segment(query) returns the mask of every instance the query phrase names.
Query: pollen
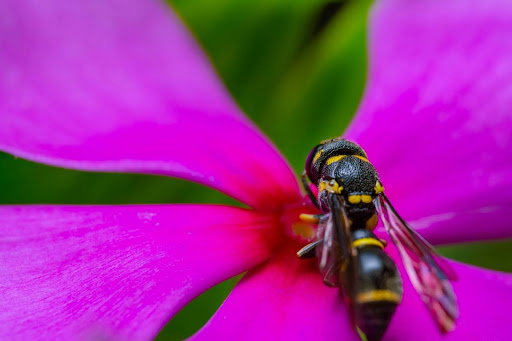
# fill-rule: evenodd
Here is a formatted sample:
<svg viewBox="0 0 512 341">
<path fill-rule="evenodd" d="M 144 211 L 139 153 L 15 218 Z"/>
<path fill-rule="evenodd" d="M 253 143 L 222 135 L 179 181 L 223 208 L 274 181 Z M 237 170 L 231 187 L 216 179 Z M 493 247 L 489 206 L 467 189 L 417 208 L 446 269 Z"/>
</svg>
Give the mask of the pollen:
<svg viewBox="0 0 512 341">
<path fill-rule="evenodd" d="M 304 222 L 296 222 L 292 224 L 292 229 L 295 235 L 299 236 L 302 238 L 306 240 L 311 240 L 315 238 L 316 232 L 315 228 L 309 224 L 308 224 Z"/>
</svg>

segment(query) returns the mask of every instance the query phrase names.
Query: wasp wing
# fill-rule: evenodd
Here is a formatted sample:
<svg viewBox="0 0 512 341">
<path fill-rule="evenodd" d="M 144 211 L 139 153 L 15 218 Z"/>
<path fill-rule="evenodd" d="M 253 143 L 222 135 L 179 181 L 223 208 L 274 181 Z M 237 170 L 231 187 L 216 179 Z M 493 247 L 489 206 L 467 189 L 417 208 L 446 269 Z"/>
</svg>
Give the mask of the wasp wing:
<svg viewBox="0 0 512 341">
<path fill-rule="evenodd" d="M 329 192 L 329 200 L 330 212 L 320 218 L 317 233 L 317 240 L 321 240 L 316 249 L 317 257 L 319 268 L 324 277 L 324 282 L 330 286 L 339 286 L 339 278 L 338 273 L 340 269 L 346 267 L 346 262 L 350 262 L 355 251 L 352 246 L 349 230 L 349 222 L 342 202 L 342 198 L 335 195 Z"/>
<path fill-rule="evenodd" d="M 319 270 L 324 277 L 324 283 L 329 286 L 339 286 L 338 271 L 336 270 L 340 268 L 343 256 L 339 245 L 334 237 L 334 222 L 331 212 L 321 218 L 318 226 L 317 235 L 319 242 L 316 248 L 316 252 Z"/>
<path fill-rule="evenodd" d="M 412 228 L 399 216 L 397 212 L 391 204 L 388 198 L 384 194 L 380 194 L 380 198 L 383 202 L 383 206 L 386 212 L 390 222 L 394 222 L 396 226 L 394 228 L 406 243 L 416 254 L 422 254 L 429 255 L 431 259 L 445 276 L 449 280 L 456 280 L 457 278 L 456 274 L 449 264 L 442 257 L 435 248 L 430 245 L 423 237 Z M 379 212 L 382 219 L 386 218 Z M 385 226 L 388 232 L 389 233 L 387 226 Z"/>
<path fill-rule="evenodd" d="M 430 244 L 426 241 L 401 218 L 391 204 L 385 195 L 382 192 L 375 201 L 377 210 L 388 233 L 397 247 L 403 260 L 404 265 L 413 285 L 422 298 L 441 330 L 445 332 L 452 330 L 454 326 L 454 322 L 459 313 L 455 295 L 449 280 L 457 279 L 454 272 L 451 268 L 441 257 Z"/>
</svg>

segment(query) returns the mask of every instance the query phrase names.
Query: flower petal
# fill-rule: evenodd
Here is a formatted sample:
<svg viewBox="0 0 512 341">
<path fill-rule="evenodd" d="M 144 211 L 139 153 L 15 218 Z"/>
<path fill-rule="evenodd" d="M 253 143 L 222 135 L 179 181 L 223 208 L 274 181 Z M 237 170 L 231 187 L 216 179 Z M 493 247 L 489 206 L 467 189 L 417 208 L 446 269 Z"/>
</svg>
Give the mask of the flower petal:
<svg viewBox="0 0 512 341">
<path fill-rule="evenodd" d="M 283 340 L 289 339 L 298 340 L 360 340 L 351 328 L 346 308 L 338 295 L 337 289 L 329 288 L 324 285 L 316 267 L 315 261 L 297 260 L 294 254 L 296 247 L 286 246 L 267 263 L 251 271 L 244 277 L 210 321 L 189 340 L 193 341 L 219 339 L 232 339 L 259 340 L 271 338 Z M 509 333 L 508 314 L 500 308 L 512 304 L 512 275 L 478 268 L 450 261 L 459 278 L 453 284 L 459 304 L 460 314 L 455 330 L 443 336 L 440 332 L 409 280 L 395 248 L 391 248 L 391 254 L 398 264 L 404 283 L 404 297 L 385 336 L 384 340 L 466 340 L 481 339 L 486 336 L 498 340 L 505 339 Z"/>
<path fill-rule="evenodd" d="M 391 199 L 406 219 L 411 220 L 432 216 L 437 221 L 435 230 L 425 232 L 432 243 L 444 243 L 471 240 L 512 237 L 512 221 L 507 208 L 512 204 L 512 159 L 509 154 L 512 146 L 512 45 L 507 43 L 512 33 L 512 3 L 505 1 L 474 0 L 469 6 L 466 0 L 440 1 L 413 1 L 390 0 L 378 2 L 374 9 L 370 30 L 370 72 L 369 81 L 362 105 L 345 137 L 361 144 L 378 171 Z M 472 219 L 458 220 L 466 216 Z"/>
<path fill-rule="evenodd" d="M 31 160 L 63 167 L 97 171 L 139 172 L 175 176 L 205 184 L 222 191 L 250 205 L 272 207 L 277 203 L 297 200 L 299 192 L 294 174 L 276 149 L 241 112 L 229 95 L 200 49 L 181 23 L 162 0 L 98 0 L 78 2 L 61 1 L 9 0 L 0 3 L 0 65 L 0 110 L 3 114 L 0 129 L 0 149 Z"/>
<path fill-rule="evenodd" d="M 445 335 L 441 334 L 420 298 L 412 287 L 410 281 L 405 279 L 405 271 L 401 268 L 402 277 L 404 281 L 404 294 L 403 301 L 397 309 L 396 314 L 385 336 L 384 340 L 477 340 L 505 340 L 509 338 L 510 332 L 510 315 L 508 311 L 512 301 L 512 275 L 479 268 L 454 262 L 450 262 L 458 277 L 457 281 L 453 283 L 459 306 L 460 314 L 454 330 Z"/>
<path fill-rule="evenodd" d="M 300 260 L 294 255 L 301 245 L 289 245 L 282 248 L 279 253 L 267 263 L 250 272 L 243 278 L 209 322 L 189 340 L 265 340 L 269 339 L 278 340 L 361 340 L 350 325 L 347 312 L 339 296 L 339 290 L 324 285 L 317 268 L 315 260 Z"/>
<path fill-rule="evenodd" d="M 163 325 L 184 305 L 207 288 L 257 265 L 270 256 L 275 241 L 277 229 L 272 219 L 243 209 L 220 206 L 192 205 L 150 205 L 144 206 L 16 206 L 0 208 L 0 339 L 95 339 L 104 338 L 149 339 L 155 336 Z"/>
</svg>

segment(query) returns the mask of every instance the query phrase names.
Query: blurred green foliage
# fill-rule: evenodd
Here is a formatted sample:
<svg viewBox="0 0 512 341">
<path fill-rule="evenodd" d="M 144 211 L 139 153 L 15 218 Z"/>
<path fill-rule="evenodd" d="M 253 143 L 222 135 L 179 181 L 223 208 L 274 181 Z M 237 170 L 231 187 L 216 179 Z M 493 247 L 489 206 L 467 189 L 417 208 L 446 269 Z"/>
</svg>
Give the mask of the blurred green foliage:
<svg viewBox="0 0 512 341">
<path fill-rule="evenodd" d="M 232 0 L 218 0 L 214 2 L 205 0 L 170 0 L 170 4 L 175 8 L 203 46 L 231 93 L 240 106 L 279 147 L 298 173 L 302 170 L 304 160 L 311 147 L 323 139 L 340 135 L 354 114 L 363 92 L 366 73 L 366 23 L 370 2 L 366 0 L 333 2 L 300 0 L 266 0 L 251 2 Z M 144 175 L 88 173 L 48 167 L 0 154 L 0 204 L 33 203 L 99 204 L 160 203 L 189 202 L 237 204 L 234 200 L 213 190 L 181 180 Z M 158 339 L 179 340 L 190 335 L 204 324 L 222 302 L 239 277 L 221 284 L 202 295 L 179 313 L 159 335 Z M 500 270 L 512 271 L 511 242 L 500 242 L 441 248 L 444 255 L 458 260 Z"/>
<path fill-rule="evenodd" d="M 242 2 L 233 0 L 207 1 L 170 0 L 172 4 L 180 14 L 206 50 L 226 85 L 243 110 L 278 146 L 298 172 L 302 169 L 305 156 L 318 141 L 341 134 L 353 115 L 363 92 L 366 73 L 366 51 L 365 47 L 366 19 L 370 1 L 341 1 L 335 2 L 300 0 L 269 0 L 253 2 Z M 331 13 L 330 20 L 324 20 L 329 16 L 324 13 Z"/>
</svg>

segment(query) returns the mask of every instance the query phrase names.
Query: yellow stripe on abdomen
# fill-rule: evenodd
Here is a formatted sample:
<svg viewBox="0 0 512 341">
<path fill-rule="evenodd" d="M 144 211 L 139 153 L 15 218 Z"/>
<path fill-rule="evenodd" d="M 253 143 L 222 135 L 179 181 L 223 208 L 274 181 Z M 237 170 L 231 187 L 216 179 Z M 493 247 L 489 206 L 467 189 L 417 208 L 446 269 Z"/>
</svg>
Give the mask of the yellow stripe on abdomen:
<svg viewBox="0 0 512 341">
<path fill-rule="evenodd" d="M 377 246 L 382 249 L 384 249 L 384 244 L 378 240 L 374 238 L 363 238 L 355 240 L 352 244 L 356 249 L 358 247 L 362 247 L 370 245 L 373 246 Z"/>
<path fill-rule="evenodd" d="M 401 295 L 398 294 L 390 290 L 371 290 L 371 291 L 360 293 L 356 296 L 356 303 L 361 303 L 382 302 L 382 301 L 389 302 L 400 303 L 402 299 Z"/>
</svg>

